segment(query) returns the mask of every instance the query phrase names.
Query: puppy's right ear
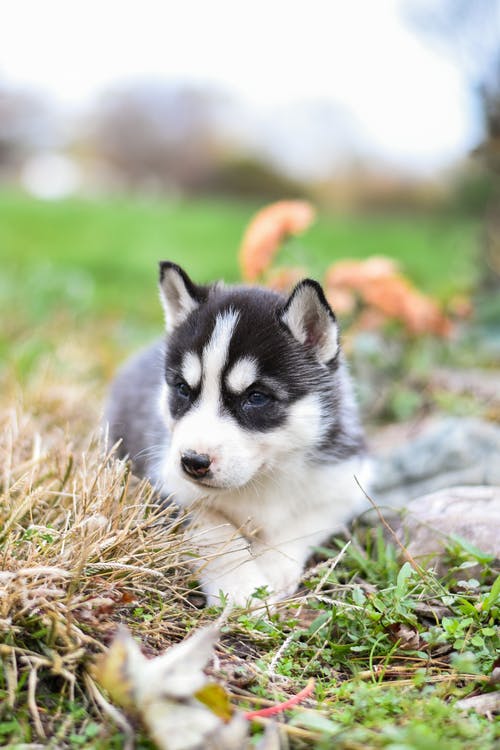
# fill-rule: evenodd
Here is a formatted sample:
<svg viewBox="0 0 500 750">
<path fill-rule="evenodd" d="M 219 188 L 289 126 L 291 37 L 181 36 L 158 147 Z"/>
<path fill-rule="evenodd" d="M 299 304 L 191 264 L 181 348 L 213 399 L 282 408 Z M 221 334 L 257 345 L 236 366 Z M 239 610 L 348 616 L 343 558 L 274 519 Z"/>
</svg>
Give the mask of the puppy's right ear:
<svg viewBox="0 0 500 750">
<path fill-rule="evenodd" d="M 320 362 L 325 363 L 330 362 L 337 354 L 339 347 L 339 336 L 338 327 L 335 316 L 327 301 L 320 285 L 312 279 L 305 279 L 296 286 L 285 305 L 280 316 L 281 321 L 296 340 L 306 348 L 312 351 Z"/>
<path fill-rule="evenodd" d="M 165 314 L 167 329 L 172 330 L 185 320 L 192 311 L 196 309 L 205 297 L 204 289 L 194 284 L 182 268 L 172 262 L 163 261 L 159 262 L 159 282 L 160 296 Z"/>
</svg>

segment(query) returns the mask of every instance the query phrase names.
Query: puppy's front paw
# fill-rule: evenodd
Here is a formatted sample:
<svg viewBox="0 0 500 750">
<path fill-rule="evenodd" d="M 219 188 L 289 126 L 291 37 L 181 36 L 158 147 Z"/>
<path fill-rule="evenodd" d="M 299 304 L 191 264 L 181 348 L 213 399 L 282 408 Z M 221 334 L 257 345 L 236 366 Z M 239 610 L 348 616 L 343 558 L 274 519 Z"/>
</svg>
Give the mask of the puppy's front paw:
<svg viewBox="0 0 500 750">
<path fill-rule="evenodd" d="M 259 565 L 264 569 L 266 574 L 270 580 L 273 593 L 272 600 L 276 602 L 288 598 L 294 594 L 299 585 L 303 570 L 301 565 L 296 561 L 274 550 L 267 550 L 258 559 Z"/>
<path fill-rule="evenodd" d="M 269 582 L 261 575 L 257 577 L 251 576 L 235 575 L 230 577 L 226 575 L 222 578 L 215 580 L 209 580 L 202 581 L 202 587 L 207 599 L 208 606 L 225 606 L 227 603 L 233 607 L 252 608 L 257 605 L 264 606 L 264 602 L 271 597 L 272 591 Z"/>
</svg>

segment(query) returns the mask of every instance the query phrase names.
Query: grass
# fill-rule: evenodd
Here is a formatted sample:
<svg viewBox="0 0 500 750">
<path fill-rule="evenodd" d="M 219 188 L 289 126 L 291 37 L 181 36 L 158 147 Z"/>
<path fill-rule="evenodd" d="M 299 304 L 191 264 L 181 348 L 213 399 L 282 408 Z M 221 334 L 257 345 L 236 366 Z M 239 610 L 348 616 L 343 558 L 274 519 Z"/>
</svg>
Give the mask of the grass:
<svg viewBox="0 0 500 750">
<path fill-rule="evenodd" d="M 15 194 L 0 196 L 0 244 L 3 262 L 4 363 L 0 383 L 0 553 L 0 743 L 3 747 L 117 749 L 123 747 L 124 735 L 100 702 L 90 668 L 96 655 L 106 648 L 118 623 L 125 622 L 153 656 L 197 626 L 217 617 L 216 610 L 200 609 L 194 582 L 182 560 L 189 550 L 177 518 L 156 506 L 149 484 L 136 481 L 122 464 L 106 460 L 95 433 L 106 383 L 123 352 L 162 326 L 154 288 L 155 260 L 166 256 L 183 262 L 197 278 L 238 277 L 234 249 L 253 207 L 212 202 L 168 205 L 117 200 L 101 203 L 76 200 L 48 206 Z M 490 716 L 458 707 L 457 700 L 494 690 L 493 671 L 498 658 L 499 582 L 495 561 L 456 540 L 449 549 L 448 572 L 442 577 L 413 570 L 383 533 L 357 529 L 349 546 L 339 539 L 318 553 L 300 592 L 273 617 L 257 619 L 240 610 L 226 622 L 213 671 L 237 707 L 247 710 L 282 700 L 298 692 L 312 675 L 316 680 L 315 696 L 280 719 L 285 739 L 292 748 L 424 750 L 492 750 L 499 741 L 499 727 Z M 322 270 L 334 256 L 387 252 L 401 259 L 417 283 L 443 296 L 469 288 L 474 269 L 474 223 L 438 219 L 329 219 L 323 219 L 307 237 L 311 267 Z M 459 581 L 466 567 L 479 562 L 479 572 L 467 588 Z M 136 746 L 144 750 L 154 747 L 138 725 Z M 299 263 L 306 238 L 286 249 Z"/>
<path fill-rule="evenodd" d="M 54 204 L 34 200 L 18 194 L 0 193 L 0 245 L 3 263 L 1 292 L 7 301 L 22 292 L 21 306 L 33 321 L 66 307 L 75 315 L 106 314 L 154 323 L 159 319 L 156 297 L 146 292 L 155 282 L 158 259 L 169 259 L 182 264 L 199 282 L 221 278 L 235 282 L 239 276 L 236 253 L 244 227 L 256 209 L 256 205 L 216 200 L 183 201 L 112 199 L 101 201 L 74 199 Z M 396 217 L 322 217 L 306 236 L 289 243 L 282 256 L 282 262 L 305 266 L 311 274 L 321 277 L 328 265 L 336 259 L 348 257 L 360 258 L 378 254 L 390 255 L 400 261 L 405 272 L 423 289 L 442 298 L 471 290 L 476 274 L 475 256 L 478 227 L 474 220 L 438 216 Z"/>
</svg>

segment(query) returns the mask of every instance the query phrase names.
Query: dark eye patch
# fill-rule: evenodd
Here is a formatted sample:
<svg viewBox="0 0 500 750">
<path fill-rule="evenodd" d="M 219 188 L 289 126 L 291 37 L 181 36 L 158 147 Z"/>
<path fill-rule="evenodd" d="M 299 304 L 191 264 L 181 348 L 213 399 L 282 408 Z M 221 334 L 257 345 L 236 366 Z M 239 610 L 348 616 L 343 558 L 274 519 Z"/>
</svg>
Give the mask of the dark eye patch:
<svg viewBox="0 0 500 750">
<path fill-rule="evenodd" d="M 260 380 L 251 386 L 243 394 L 236 394 L 223 385 L 222 394 L 222 409 L 245 429 L 260 431 L 266 431 L 279 426 L 286 418 L 287 404 L 283 401 L 269 388 Z"/>
<path fill-rule="evenodd" d="M 175 368 L 166 368 L 166 380 L 168 387 L 168 402 L 170 413 L 174 419 L 179 419 L 188 411 L 199 395 L 199 388 L 193 389 L 186 383 L 184 379 Z"/>
<path fill-rule="evenodd" d="M 268 405 L 274 400 L 271 395 L 262 391 L 256 390 L 251 390 L 245 394 L 242 400 L 242 404 L 243 408 L 259 408 L 264 407 Z"/>
</svg>

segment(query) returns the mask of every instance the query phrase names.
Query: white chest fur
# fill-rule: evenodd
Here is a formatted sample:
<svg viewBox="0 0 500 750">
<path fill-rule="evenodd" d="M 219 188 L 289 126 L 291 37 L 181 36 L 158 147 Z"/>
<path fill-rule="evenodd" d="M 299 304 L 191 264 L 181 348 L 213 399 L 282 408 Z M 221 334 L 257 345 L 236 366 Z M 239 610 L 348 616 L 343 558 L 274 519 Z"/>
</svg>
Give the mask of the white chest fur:
<svg viewBox="0 0 500 750">
<path fill-rule="evenodd" d="M 291 595 L 297 587 L 307 559 L 314 549 L 341 528 L 343 524 L 367 505 L 366 499 L 356 480 L 367 490 L 371 466 L 367 459 L 357 457 L 335 464 L 322 464 L 300 461 L 291 466 L 284 467 L 240 489 L 202 496 L 197 488 L 187 481 L 181 480 L 183 487 L 178 487 L 179 502 L 183 505 L 193 507 L 192 537 L 196 544 L 200 558 L 199 573 L 204 591 L 212 603 L 218 603 L 221 590 L 236 604 L 245 604 L 256 588 L 266 585 L 274 600 Z"/>
</svg>

